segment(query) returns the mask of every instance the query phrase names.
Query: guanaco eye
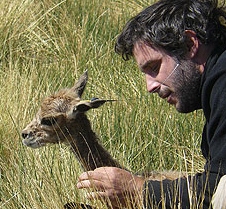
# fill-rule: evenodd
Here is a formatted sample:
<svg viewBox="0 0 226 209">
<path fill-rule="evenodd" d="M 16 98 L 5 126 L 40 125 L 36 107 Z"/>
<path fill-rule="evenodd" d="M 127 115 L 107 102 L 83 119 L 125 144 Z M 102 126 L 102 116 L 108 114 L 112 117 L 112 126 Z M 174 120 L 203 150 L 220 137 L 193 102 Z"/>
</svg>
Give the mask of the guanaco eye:
<svg viewBox="0 0 226 209">
<path fill-rule="evenodd" d="M 56 122 L 56 118 L 52 117 L 48 118 L 44 118 L 41 120 L 41 124 L 43 125 L 50 126 L 54 125 Z"/>
</svg>

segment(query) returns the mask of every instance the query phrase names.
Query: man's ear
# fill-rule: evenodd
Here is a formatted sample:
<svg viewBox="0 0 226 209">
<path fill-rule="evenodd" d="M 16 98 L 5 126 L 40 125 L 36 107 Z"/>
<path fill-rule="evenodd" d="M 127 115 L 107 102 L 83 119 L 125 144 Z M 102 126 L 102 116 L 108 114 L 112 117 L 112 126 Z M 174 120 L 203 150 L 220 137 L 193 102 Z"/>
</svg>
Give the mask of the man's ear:
<svg viewBox="0 0 226 209">
<path fill-rule="evenodd" d="M 198 38 L 197 37 L 195 32 L 191 30 L 185 30 L 185 35 L 187 36 L 187 40 L 188 54 L 187 56 L 191 59 L 194 59 L 198 51 L 200 43 Z"/>
</svg>

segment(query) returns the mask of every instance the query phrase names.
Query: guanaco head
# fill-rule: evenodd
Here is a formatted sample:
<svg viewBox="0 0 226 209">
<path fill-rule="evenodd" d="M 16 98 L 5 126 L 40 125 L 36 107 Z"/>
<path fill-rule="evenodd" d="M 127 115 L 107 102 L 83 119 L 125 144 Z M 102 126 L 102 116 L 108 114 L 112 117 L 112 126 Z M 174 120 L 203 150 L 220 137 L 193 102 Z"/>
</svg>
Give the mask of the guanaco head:
<svg viewBox="0 0 226 209">
<path fill-rule="evenodd" d="M 78 130 L 83 118 L 87 120 L 84 113 L 89 110 L 93 108 L 98 108 L 106 102 L 111 100 L 103 100 L 95 98 L 89 101 L 90 100 L 85 101 L 81 99 L 83 93 L 88 79 L 88 75 L 86 71 L 75 84 L 72 88 L 63 89 L 56 93 L 44 99 L 39 110 L 36 115 L 33 119 L 22 132 L 23 144 L 29 147 L 34 148 L 38 148 L 50 143 L 53 144 L 61 142 L 65 142 L 68 140 L 69 130 L 70 126 L 73 126 L 73 130 L 76 131 L 76 125 Z"/>
</svg>

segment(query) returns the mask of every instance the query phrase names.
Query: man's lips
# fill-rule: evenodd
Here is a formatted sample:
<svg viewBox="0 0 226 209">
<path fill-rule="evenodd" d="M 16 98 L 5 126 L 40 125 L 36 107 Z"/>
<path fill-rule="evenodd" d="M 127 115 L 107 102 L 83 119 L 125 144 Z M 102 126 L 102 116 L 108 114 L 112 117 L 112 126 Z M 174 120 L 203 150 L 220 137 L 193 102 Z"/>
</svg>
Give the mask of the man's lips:
<svg viewBox="0 0 226 209">
<path fill-rule="evenodd" d="M 171 91 L 168 90 L 166 91 L 163 92 L 163 91 L 158 92 L 159 97 L 163 98 L 161 99 L 166 99 L 167 98 L 171 95 Z"/>
<path fill-rule="evenodd" d="M 172 96 L 174 95 L 173 92 L 172 92 L 169 90 L 162 92 L 158 92 L 159 97 L 163 99 L 167 99 L 165 100 L 170 104 L 176 104 L 176 101 L 174 97 Z"/>
</svg>

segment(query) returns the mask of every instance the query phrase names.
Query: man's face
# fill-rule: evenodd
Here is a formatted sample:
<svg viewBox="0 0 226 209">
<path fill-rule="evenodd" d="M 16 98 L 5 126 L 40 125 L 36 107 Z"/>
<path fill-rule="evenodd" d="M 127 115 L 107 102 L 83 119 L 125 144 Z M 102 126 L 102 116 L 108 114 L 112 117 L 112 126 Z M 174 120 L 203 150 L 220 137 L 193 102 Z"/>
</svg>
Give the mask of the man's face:
<svg viewBox="0 0 226 209">
<path fill-rule="evenodd" d="M 177 111 L 185 113 L 201 108 L 199 91 L 201 76 L 201 74 L 198 69 L 198 66 L 189 60 L 182 60 L 178 65 L 172 57 L 141 42 L 135 44 L 133 52 L 136 61 L 138 65 L 141 70 L 145 75 L 146 79 L 147 89 L 150 93 L 158 93 L 159 96 L 164 99 L 170 104 L 174 105 Z"/>
</svg>

